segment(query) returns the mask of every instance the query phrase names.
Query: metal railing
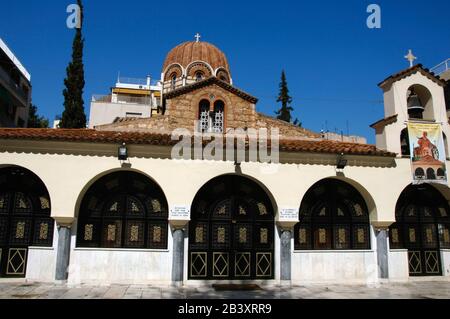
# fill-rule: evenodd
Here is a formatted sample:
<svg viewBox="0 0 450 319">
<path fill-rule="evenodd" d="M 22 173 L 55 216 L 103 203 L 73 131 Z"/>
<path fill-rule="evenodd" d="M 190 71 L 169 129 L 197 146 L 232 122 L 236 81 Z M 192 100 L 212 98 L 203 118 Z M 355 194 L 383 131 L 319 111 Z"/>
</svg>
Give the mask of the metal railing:
<svg viewBox="0 0 450 319">
<path fill-rule="evenodd" d="M 111 95 L 93 95 L 92 98 L 92 102 L 98 102 L 111 103 Z"/>
<path fill-rule="evenodd" d="M 136 85 L 143 86 L 147 86 L 149 85 L 154 86 L 158 86 L 160 85 L 160 81 L 158 80 L 151 80 L 149 84 L 147 81 L 149 81 L 147 79 L 139 78 L 123 77 L 119 77 L 117 83 L 124 84 Z"/>
<path fill-rule="evenodd" d="M 450 58 L 449 58 L 436 66 L 430 69 L 430 71 L 437 75 L 439 75 L 445 72 L 450 69 Z"/>
<path fill-rule="evenodd" d="M 150 97 L 139 97 L 121 96 L 117 96 L 116 100 L 113 101 L 112 96 L 110 95 L 93 95 L 92 98 L 92 102 L 101 103 L 127 104 L 132 104 L 147 105 L 153 107 L 158 107 L 160 103 L 159 99 L 156 99 L 156 103 L 153 103 L 152 98 Z"/>
<path fill-rule="evenodd" d="M 21 98 L 23 99 L 23 103 L 24 101 L 26 105 L 28 101 L 28 96 L 12 79 L 9 75 L 4 69 L 0 67 L 0 78 L 2 78 L 8 86 L 9 87 Z"/>
<path fill-rule="evenodd" d="M 118 83 L 128 84 L 141 85 L 146 86 L 147 84 L 147 79 L 137 78 L 123 77 L 119 77 L 118 79 Z"/>
</svg>

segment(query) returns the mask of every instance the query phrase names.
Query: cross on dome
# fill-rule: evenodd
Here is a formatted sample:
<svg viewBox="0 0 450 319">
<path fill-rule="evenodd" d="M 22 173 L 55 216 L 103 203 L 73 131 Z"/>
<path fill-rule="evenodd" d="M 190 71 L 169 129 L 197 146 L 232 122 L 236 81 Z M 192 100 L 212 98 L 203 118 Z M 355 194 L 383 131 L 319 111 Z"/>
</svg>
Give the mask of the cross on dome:
<svg viewBox="0 0 450 319">
<path fill-rule="evenodd" d="M 198 33 L 195 35 L 196 41 L 197 43 L 200 42 L 201 35 Z"/>
<path fill-rule="evenodd" d="M 411 49 L 409 49 L 409 51 L 407 55 L 405 57 L 410 63 L 410 67 L 413 67 L 414 60 L 415 60 L 418 58 L 414 56 Z"/>
</svg>

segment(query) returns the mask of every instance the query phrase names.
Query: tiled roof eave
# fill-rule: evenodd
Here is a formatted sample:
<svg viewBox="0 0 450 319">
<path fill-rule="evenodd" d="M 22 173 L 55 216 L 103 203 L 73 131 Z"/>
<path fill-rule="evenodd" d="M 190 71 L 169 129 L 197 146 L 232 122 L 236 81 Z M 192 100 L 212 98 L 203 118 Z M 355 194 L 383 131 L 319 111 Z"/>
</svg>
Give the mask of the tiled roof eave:
<svg viewBox="0 0 450 319">
<path fill-rule="evenodd" d="M 418 64 L 412 67 L 401 71 L 396 74 L 390 76 L 378 84 L 379 88 L 384 88 L 399 80 L 403 79 L 416 73 L 417 72 L 421 72 L 421 74 L 425 76 L 429 79 L 441 86 L 446 86 L 446 82 L 443 80 L 438 76 L 428 70 L 428 69 L 424 68 L 422 64 Z"/>
<path fill-rule="evenodd" d="M 217 78 L 213 76 L 204 80 L 182 87 L 174 90 L 163 95 L 167 99 L 171 99 L 199 89 L 208 86 L 215 84 L 224 89 L 254 104 L 258 103 L 258 99 L 243 91 Z"/>
<path fill-rule="evenodd" d="M 28 140 L 53 141 L 83 143 L 94 143 L 115 144 L 119 145 L 123 143 L 134 145 L 173 146 L 178 143 L 178 140 L 172 140 L 171 135 L 164 134 L 129 132 L 119 132 L 88 130 L 33 129 L 0 129 L 0 139 L 9 140 Z M 317 141 L 311 140 L 279 140 L 280 152 L 296 152 L 355 155 L 364 155 L 390 157 L 395 157 L 396 154 L 377 149 L 374 145 L 348 143 L 324 140 Z M 270 141 L 267 142 L 269 148 L 271 144 Z M 205 145 L 209 142 L 205 140 Z"/>
</svg>

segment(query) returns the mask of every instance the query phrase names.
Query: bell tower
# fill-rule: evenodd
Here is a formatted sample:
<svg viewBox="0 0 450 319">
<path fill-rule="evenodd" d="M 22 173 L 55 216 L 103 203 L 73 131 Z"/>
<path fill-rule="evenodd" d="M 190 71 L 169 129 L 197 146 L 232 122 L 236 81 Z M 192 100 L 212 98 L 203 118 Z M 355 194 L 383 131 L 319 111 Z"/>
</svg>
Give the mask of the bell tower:
<svg viewBox="0 0 450 319">
<path fill-rule="evenodd" d="M 405 58 L 410 62 L 410 67 L 385 79 L 379 86 L 384 92 L 384 110 L 385 118 L 371 125 L 376 130 L 376 147 L 398 154 L 398 156 L 409 156 L 409 147 L 407 129 L 407 125 L 409 121 L 428 123 L 437 123 L 441 125 L 444 136 L 445 149 L 449 149 L 449 145 L 446 136 L 450 136 L 450 127 L 447 115 L 444 90 L 447 83 L 420 64 L 413 65 L 414 60 L 417 59 L 410 50 L 408 55 Z"/>
</svg>

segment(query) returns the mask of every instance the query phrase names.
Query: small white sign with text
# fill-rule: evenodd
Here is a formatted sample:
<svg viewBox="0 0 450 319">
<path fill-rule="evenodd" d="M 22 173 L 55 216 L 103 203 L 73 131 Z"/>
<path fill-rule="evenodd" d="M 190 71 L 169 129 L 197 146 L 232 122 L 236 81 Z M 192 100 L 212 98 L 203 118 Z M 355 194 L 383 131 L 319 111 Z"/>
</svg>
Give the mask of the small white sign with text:
<svg viewBox="0 0 450 319">
<path fill-rule="evenodd" d="M 190 218 L 190 206 L 182 205 L 174 205 L 170 210 L 170 219 L 174 219 L 189 220 Z"/>
<path fill-rule="evenodd" d="M 279 211 L 279 221 L 298 221 L 299 219 L 299 209 L 297 208 L 282 207 Z"/>
</svg>

